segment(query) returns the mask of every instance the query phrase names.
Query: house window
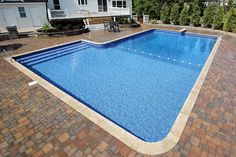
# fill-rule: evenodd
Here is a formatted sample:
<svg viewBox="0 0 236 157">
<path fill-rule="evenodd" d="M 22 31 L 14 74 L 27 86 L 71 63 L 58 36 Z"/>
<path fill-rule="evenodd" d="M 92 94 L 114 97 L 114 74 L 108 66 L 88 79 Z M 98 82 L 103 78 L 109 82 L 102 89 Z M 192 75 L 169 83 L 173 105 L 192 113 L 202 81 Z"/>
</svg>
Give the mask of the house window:
<svg viewBox="0 0 236 157">
<path fill-rule="evenodd" d="M 107 0 L 98 0 L 98 11 L 101 12 L 107 12 Z"/>
<path fill-rule="evenodd" d="M 21 18 L 25 18 L 26 16 L 25 8 L 23 7 L 18 7 L 19 13 Z"/>
<path fill-rule="evenodd" d="M 126 1 L 123 1 L 123 8 L 126 8 Z"/>
<path fill-rule="evenodd" d="M 112 7 L 116 7 L 116 1 L 112 1 Z"/>
<path fill-rule="evenodd" d="M 118 8 L 122 8 L 122 1 L 117 1 L 117 6 Z"/>
<path fill-rule="evenodd" d="M 78 4 L 81 5 L 87 5 L 87 0 L 78 0 Z"/>
<path fill-rule="evenodd" d="M 60 5 L 59 0 L 53 0 L 54 5 L 54 9 L 60 9 Z"/>
<path fill-rule="evenodd" d="M 127 1 L 112 1 L 112 7 L 122 8 L 126 8 L 127 7 L 126 2 Z"/>
</svg>

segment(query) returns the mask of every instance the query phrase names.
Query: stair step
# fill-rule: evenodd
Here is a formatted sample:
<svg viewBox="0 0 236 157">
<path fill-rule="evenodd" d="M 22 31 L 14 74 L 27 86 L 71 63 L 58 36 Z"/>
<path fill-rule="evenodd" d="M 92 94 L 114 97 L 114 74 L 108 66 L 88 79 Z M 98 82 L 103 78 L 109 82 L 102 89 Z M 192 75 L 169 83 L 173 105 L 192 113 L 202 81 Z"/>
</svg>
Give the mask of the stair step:
<svg viewBox="0 0 236 157">
<path fill-rule="evenodd" d="M 42 62 L 44 62 L 57 58 L 67 55 L 78 52 L 79 51 L 89 48 L 89 46 L 85 46 L 83 47 L 77 48 L 73 50 L 67 51 L 62 51 L 56 54 L 45 57 L 39 58 L 41 59 L 31 60 L 30 62 L 24 63 L 23 64 L 28 66 L 32 66 L 38 64 Z"/>
<path fill-rule="evenodd" d="M 35 61 L 45 58 L 53 56 L 56 56 L 60 54 L 67 53 L 68 51 L 72 51 L 77 50 L 82 47 L 82 48 L 86 46 L 77 46 L 72 48 L 68 49 L 70 48 L 62 50 L 58 50 L 57 52 L 53 53 L 48 53 L 38 56 L 34 56 L 34 55 L 30 58 L 26 60 L 22 61 L 21 62 L 25 64 Z"/>
<path fill-rule="evenodd" d="M 111 17 L 102 17 L 98 18 L 91 18 L 90 20 L 90 24 L 101 24 L 109 20 L 111 20 Z"/>
<path fill-rule="evenodd" d="M 77 48 L 81 46 L 85 46 L 87 44 L 81 43 L 76 44 L 63 46 L 62 46 L 55 48 L 48 49 L 45 53 L 45 51 L 43 51 L 33 54 L 32 55 L 23 57 L 24 58 L 17 59 L 17 61 L 23 62 L 31 59 L 35 59 L 39 57 L 48 55 L 56 53 L 67 50 L 69 50 Z"/>
<path fill-rule="evenodd" d="M 99 30 L 104 29 L 104 24 L 91 24 L 93 25 L 89 25 L 89 29 L 92 30 Z"/>
</svg>

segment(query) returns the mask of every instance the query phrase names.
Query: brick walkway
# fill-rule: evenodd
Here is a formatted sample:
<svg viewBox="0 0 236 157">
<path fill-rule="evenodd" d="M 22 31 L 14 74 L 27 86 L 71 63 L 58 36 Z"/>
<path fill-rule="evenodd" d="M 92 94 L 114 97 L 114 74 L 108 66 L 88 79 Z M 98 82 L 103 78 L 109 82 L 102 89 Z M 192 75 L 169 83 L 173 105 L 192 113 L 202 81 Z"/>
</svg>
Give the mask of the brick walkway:
<svg viewBox="0 0 236 157">
<path fill-rule="evenodd" d="M 65 157 L 70 156 L 127 156 L 131 157 L 136 156 L 142 156 L 128 147 L 94 124 L 64 103 L 39 85 L 30 87 L 26 84 L 32 80 L 16 69 L 3 59 L 3 54 L 0 58 L 0 156 L 8 156 L 12 157 L 21 156 L 56 156 L 61 156 Z M 174 156 L 209 157 L 236 156 L 236 56 L 236 38 L 223 35 L 223 40 L 217 52 L 213 62 L 188 121 L 180 140 L 176 146 L 170 151 L 160 156 Z M 17 54 L 65 42 L 86 38 L 84 35 L 78 36 L 60 38 L 40 39 L 23 39 L 0 42 L 0 45 L 7 44 L 20 43 L 24 45 L 16 51 L 12 51 L 11 54 Z M 99 42 L 112 39 L 142 30 L 141 29 L 127 29 L 119 33 L 107 33 L 103 31 L 98 31 L 91 33 L 92 40 Z"/>
</svg>

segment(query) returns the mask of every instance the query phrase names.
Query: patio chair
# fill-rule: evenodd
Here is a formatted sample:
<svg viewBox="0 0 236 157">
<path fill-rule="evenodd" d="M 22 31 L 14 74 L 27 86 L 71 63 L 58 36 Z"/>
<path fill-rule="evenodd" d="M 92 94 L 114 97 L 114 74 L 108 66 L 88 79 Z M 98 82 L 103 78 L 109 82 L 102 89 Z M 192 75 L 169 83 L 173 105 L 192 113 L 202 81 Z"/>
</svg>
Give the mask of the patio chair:
<svg viewBox="0 0 236 157">
<path fill-rule="evenodd" d="M 117 22 L 115 22 L 115 31 L 118 32 L 116 31 L 120 32 L 120 30 L 119 23 Z"/>
<path fill-rule="evenodd" d="M 109 24 L 108 31 L 111 32 L 111 31 L 115 32 L 115 25 L 113 21 L 109 22 Z"/>
<path fill-rule="evenodd" d="M 104 21 L 103 24 L 104 22 L 104 30 L 108 30 L 109 24 L 109 23 Z"/>
</svg>

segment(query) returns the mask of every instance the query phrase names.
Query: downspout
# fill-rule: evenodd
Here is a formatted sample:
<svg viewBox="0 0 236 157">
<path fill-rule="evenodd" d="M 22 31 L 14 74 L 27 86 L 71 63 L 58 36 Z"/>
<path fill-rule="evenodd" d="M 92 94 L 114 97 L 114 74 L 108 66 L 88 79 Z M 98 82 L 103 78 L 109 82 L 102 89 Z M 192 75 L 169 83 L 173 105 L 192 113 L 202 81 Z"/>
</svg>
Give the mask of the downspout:
<svg viewBox="0 0 236 157">
<path fill-rule="evenodd" d="M 51 26 L 52 24 L 50 20 L 49 21 L 48 10 L 48 0 L 45 0 L 46 6 L 46 13 L 47 19 L 50 24 Z"/>
</svg>

